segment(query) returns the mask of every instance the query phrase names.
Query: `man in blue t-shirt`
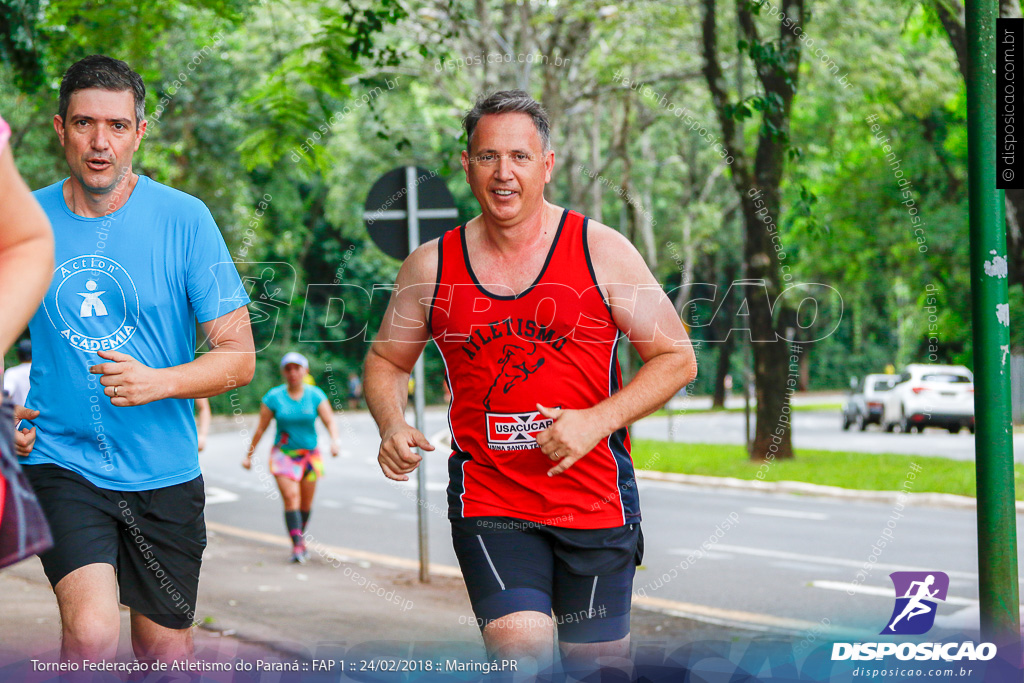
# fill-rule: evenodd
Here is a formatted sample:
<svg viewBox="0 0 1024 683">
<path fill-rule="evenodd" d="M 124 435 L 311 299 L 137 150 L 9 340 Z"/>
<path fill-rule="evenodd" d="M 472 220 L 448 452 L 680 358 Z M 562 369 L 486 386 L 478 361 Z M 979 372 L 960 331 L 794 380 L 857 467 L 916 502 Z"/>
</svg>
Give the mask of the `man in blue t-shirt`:
<svg viewBox="0 0 1024 683">
<path fill-rule="evenodd" d="M 219 394 L 250 383 L 254 370 L 254 350 L 245 294 L 218 227 L 202 201 L 132 172 L 132 160 L 145 134 L 143 81 L 123 62 L 95 54 L 76 63 L 63 76 L 54 126 L 70 170 L 70 177 L 34 193 L 55 229 L 56 264 L 49 290 L 30 323 L 34 357 L 27 400 L 35 442 L 24 468 L 42 504 L 54 536 L 54 547 L 39 557 L 57 596 L 62 626 L 62 658 L 70 661 L 110 659 L 116 652 L 119 635 L 118 599 L 131 608 L 132 642 L 137 659 L 166 661 L 191 657 L 191 637 L 202 554 L 206 544 L 203 489 L 192 410 L 193 399 Z M 196 359 L 195 321 L 201 323 L 211 350 Z"/>
</svg>

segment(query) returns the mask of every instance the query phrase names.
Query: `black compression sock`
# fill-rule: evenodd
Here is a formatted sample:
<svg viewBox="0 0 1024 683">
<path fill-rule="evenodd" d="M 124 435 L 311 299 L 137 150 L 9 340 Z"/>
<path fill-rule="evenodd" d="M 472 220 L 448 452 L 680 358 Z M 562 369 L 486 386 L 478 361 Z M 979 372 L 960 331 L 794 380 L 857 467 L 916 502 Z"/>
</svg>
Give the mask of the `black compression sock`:
<svg viewBox="0 0 1024 683">
<path fill-rule="evenodd" d="M 302 520 L 299 510 L 286 510 L 284 514 L 286 523 L 293 545 L 297 547 L 304 545 L 302 534 Z"/>
</svg>

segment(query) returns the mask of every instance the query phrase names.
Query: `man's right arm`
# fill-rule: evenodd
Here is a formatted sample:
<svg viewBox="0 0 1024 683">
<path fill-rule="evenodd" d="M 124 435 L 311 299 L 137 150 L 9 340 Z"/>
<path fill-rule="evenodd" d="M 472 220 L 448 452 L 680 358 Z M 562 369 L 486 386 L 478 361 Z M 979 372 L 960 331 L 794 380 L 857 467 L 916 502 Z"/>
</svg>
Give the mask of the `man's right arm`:
<svg viewBox="0 0 1024 683">
<path fill-rule="evenodd" d="M 399 481 L 408 480 L 408 474 L 416 468 L 422 458 L 411 449 L 417 446 L 425 450 L 434 450 L 425 436 L 406 422 L 404 413 L 408 397 L 408 380 L 415 364 L 430 337 L 427 325 L 430 298 L 436 285 L 438 248 L 436 239 L 415 250 L 403 264 L 378 334 L 367 355 L 364 366 L 364 398 L 380 432 L 381 442 L 378 461 L 386 477 Z"/>
</svg>

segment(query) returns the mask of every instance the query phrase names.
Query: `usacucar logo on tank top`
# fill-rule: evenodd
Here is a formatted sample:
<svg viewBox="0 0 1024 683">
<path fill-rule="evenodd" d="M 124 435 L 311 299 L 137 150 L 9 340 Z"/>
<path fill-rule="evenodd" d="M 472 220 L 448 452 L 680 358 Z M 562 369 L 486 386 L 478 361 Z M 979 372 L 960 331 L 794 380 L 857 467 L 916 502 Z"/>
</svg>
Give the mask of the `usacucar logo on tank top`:
<svg viewBox="0 0 1024 683">
<path fill-rule="evenodd" d="M 536 438 L 538 434 L 552 424 L 553 420 L 542 415 L 537 411 L 518 413 L 486 413 L 488 447 L 494 450 L 503 451 L 524 450 L 537 448 Z"/>
<path fill-rule="evenodd" d="M 483 400 L 484 406 L 488 412 L 492 407 L 492 401 L 530 379 L 545 364 L 545 358 L 537 353 L 537 343 L 510 339 L 501 348 L 501 355 L 498 360 L 499 371 Z M 536 436 L 554 421 L 536 411 L 511 413 L 486 412 L 488 446 L 494 450 L 525 450 L 537 447 Z"/>
<path fill-rule="evenodd" d="M 135 332 L 139 314 L 139 298 L 133 280 L 121 265 L 108 257 L 97 255 L 83 255 L 68 259 L 54 270 L 54 282 L 44 301 L 45 311 L 51 323 L 65 341 L 74 348 L 90 352 L 115 349 L 125 344 Z"/>
</svg>

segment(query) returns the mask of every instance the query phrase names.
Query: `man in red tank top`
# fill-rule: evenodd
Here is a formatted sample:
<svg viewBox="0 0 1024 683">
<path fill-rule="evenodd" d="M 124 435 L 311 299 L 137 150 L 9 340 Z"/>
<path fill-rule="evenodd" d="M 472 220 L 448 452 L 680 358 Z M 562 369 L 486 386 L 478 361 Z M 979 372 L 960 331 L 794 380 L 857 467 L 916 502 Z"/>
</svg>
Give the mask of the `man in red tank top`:
<svg viewBox="0 0 1024 683">
<path fill-rule="evenodd" d="M 629 450 L 628 425 L 660 408 L 697 374 L 694 353 L 677 313 L 632 243 L 616 231 L 546 201 L 543 194 L 555 166 L 544 109 L 523 91 L 502 91 L 479 101 L 463 120 L 469 147 L 461 156 L 467 180 L 482 209 L 479 217 L 414 251 L 401 267 L 395 292 L 365 364 L 365 397 L 382 435 L 378 461 L 387 478 L 406 481 L 422 457 L 411 449 L 434 450 L 426 438 L 404 421 L 407 379 L 426 342 L 433 340 L 441 352 L 452 399 L 449 414 L 453 451 L 449 461 L 448 502 L 454 545 L 487 650 L 493 657 L 533 658 L 540 669 L 552 663 L 555 624 L 564 668 L 580 679 L 600 661 L 629 670 L 629 620 L 633 575 L 642 555 L 639 502 Z M 625 334 L 645 363 L 632 381 L 623 387 L 617 360 L 617 342 Z"/>
</svg>

